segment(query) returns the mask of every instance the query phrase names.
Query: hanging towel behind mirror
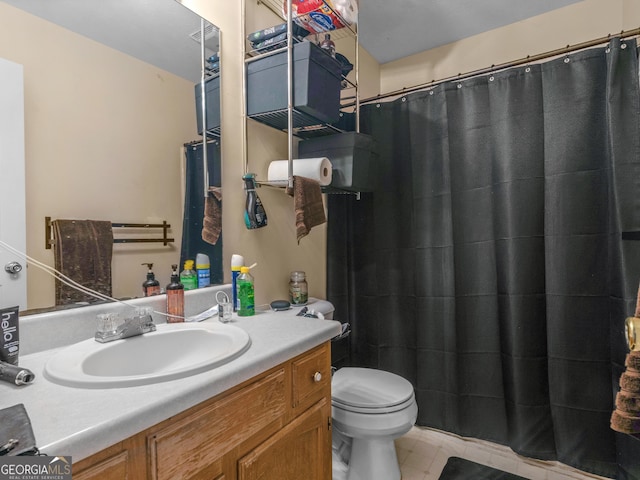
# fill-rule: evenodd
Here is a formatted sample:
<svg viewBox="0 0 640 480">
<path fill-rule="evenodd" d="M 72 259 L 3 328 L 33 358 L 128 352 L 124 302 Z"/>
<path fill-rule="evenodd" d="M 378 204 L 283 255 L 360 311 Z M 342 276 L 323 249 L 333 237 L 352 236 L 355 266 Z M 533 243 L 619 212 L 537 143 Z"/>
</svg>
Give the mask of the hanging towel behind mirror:
<svg viewBox="0 0 640 480">
<path fill-rule="evenodd" d="M 56 270 L 84 286 L 97 291 L 105 295 L 112 296 L 111 264 L 113 248 L 113 236 L 112 225 L 110 221 L 79 220 L 59 220 L 52 221 L 55 244 L 54 248 L 55 266 Z M 56 305 L 63 305 L 80 302 L 95 302 L 96 298 L 78 291 L 56 279 L 55 297 Z"/>
</svg>

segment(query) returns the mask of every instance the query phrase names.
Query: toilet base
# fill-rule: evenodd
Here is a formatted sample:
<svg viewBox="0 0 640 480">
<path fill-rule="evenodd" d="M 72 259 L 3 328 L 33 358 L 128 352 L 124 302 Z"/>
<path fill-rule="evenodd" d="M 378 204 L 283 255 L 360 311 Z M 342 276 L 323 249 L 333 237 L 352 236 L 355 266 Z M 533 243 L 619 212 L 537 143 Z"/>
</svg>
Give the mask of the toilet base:
<svg viewBox="0 0 640 480">
<path fill-rule="evenodd" d="M 393 439 L 388 437 L 380 438 L 352 438 L 351 454 L 348 471 L 347 480 L 401 480 L 401 475 Z"/>
</svg>

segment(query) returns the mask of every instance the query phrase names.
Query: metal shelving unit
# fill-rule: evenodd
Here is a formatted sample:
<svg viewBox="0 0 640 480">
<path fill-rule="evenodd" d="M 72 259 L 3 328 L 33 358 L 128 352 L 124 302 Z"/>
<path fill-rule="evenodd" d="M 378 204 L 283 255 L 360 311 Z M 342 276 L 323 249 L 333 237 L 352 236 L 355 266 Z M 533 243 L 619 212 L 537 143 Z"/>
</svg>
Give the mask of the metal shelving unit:
<svg viewBox="0 0 640 480">
<path fill-rule="evenodd" d="M 307 114 L 296 109 L 293 105 L 293 43 L 301 41 L 293 37 L 293 20 L 291 15 L 284 15 L 282 9 L 282 0 L 259 0 L 258 3 L 266 7 L 284 22 L 287 22 L 287 38 L 286 45 L 263 53 L 245 49 L 244 54 L 245 62 L 244 75 L 245 89 L 244 93 L 245 101 L 247 97 L 246 86 L 247 64 L 256 60 L 287 51 L 287 85 L 288 103 L 287 108 L 258 114 L 247 115 L 246 104 L 244 109 L 245 123 L 247 117 L 271 127 L 287 133 L 288 137 L 288 158 L 289 166 L 287 186 L 291 188 L 293 179 L 293 137 L 306 139 L 341 133 L 346 131 L 333 124 L 327 124 Z M 350 25 L 335 10 L 334 13 L 346 27 L 315 34 L 311 33 L 308 38 L 318 41 L 318 35 L 331 34 L 333 40 L 353 38 L 355 42 L 355 48 L 354 71 L 355 81 L 349 80 L 343 76 L 342 85 L 355 90 L 353 96 L 349 97 L 351 108 L 354 108 L 356 119 L 355 123 L 356 131 L 359 131 L 359 105 L 358 82 L 359 45 L 357 27 L 357 23 Z M 259 185 L 271 186 L 283 188 L 279 185 L 273 185 L 266 182 L 258 182 Z M 287 0 L 287 12 L 291 12 L 291 0 Z M 337 189 L 324 189 L 328 193 L 338 193 Z M 245 158 L 245 174 L 248 170 L 248 159 Z M 245 156 L 247 151 L 246 138 L 246 122 L 245 125 Z M 242 35 L 246 39 L 246 31 Z M 343 95 L 341 102 L 345 100 Z"/>
</svg>

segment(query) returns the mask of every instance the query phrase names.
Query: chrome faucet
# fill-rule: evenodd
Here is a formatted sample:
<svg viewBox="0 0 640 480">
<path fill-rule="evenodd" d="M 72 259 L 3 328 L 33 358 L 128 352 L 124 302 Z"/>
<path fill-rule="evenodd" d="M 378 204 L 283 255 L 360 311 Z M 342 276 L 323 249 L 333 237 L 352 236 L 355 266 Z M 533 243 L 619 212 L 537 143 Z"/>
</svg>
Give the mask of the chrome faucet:
<svg viewBox="0 0 640 480">
<path fill-rule="evenodd" d="M 136 336 L 155 331 L 156 327 L 151 316 L 152 309 L 148 307 L 137 309 L 135 315 L 122 321 L 118 314 L 111 313 L 98 315 L 98 327 L 95 336 L 95 340 L 101 343 L 105 343 L 116 340 Z"/>
</svg>

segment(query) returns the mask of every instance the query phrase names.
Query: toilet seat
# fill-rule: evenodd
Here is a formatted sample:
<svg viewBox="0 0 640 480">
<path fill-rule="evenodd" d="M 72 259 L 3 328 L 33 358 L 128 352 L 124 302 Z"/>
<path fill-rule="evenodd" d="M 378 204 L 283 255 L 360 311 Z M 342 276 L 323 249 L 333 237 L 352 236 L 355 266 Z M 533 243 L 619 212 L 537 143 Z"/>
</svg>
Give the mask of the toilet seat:
<svg viewBox="0 0 640 480">
<path fill-rule="evenodd" d="M 375 369 L 352 367 L 344 367 L 336 372 L 332 379 L 332 406 L 341 409 L 352 412 L 370 414 L 383 414 L 395 412 L 408 408 L 415 403 L 414 390 L 412 384 L 402 377 L 392 373 Z"/>
</svg>

